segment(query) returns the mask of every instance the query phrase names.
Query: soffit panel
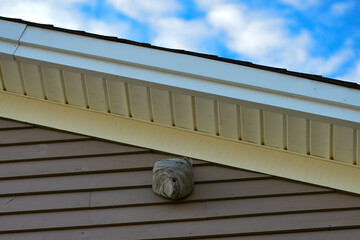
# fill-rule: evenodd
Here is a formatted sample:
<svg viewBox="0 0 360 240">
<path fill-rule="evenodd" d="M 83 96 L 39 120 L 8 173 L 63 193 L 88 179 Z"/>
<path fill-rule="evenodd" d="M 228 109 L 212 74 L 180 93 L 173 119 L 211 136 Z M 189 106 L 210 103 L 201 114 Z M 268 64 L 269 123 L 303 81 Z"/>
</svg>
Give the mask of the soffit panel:
<svg viewBox="0 0 360 240">
<path fill-rule="evenodd" d="M 231 140 L 237 142 L 247 142 L 270 148 L 323 158 L 328 160 L 344 162 L 353 165 L 358 165 L 358 128 L 350 126 L 344 126 L 305 117 L 277 112 L 245 105 L 241 102 L 237 103 L 223 101 L 187 93 L 166 90 L 127 82 L 126 79 L 103 78 L 96 76 L 36 65 L 3 60 L 0 62 L 4 86 L 2 91 L 32 97 L 42 101 L 47 101 L 60 103 L 70 107 L 78 107 L 112 115 L 194 132 Z"/>
</svg>

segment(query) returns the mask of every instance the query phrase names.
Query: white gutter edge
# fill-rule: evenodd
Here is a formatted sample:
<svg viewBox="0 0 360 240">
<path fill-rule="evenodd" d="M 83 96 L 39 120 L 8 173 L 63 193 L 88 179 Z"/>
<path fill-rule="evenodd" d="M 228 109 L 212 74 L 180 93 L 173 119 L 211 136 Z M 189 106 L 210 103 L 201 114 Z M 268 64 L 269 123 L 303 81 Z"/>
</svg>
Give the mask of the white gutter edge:
<svg viewBox="0 0 360 240">
<path fill-rule="evenodd" d="M 19 44 L 13 55 L 16 60 L 62 68 L 70 70 L 105 75 L 110 78 L 126 78 L 126 81 L 165 88 L 232 102 L 243 102 L 254 105 L 260 104 L 261 108 L 280 109 L 279 111 L 287 110 L 358 124 L 360 123 L 360 91 L 358 90 L 277 73 L 194 56 L 163 51 L 144 47 L 98 39 L 74 34 L 28 26 L 21 35 L 17 35 Z M 12 22 L 0 21 L 0 30 L 5 36 L 8 32 L 1 30 L 11 28 Z M 0 36 L 6 42 L 10 37 Z M 1 53 L 7 53 L 0 48 Z"/>
<path fill-rule="evenodd" d="M 5 22 L 0 20 L 0 57 L 7 60 L 14 60 L 14 55 L 16 50 L 19 45 L 19 41 L 26 28 L 26 24 L 17 23 L 13 22 Z M 3 26 L 6 25 L 5 27 Z"/>
</svg>

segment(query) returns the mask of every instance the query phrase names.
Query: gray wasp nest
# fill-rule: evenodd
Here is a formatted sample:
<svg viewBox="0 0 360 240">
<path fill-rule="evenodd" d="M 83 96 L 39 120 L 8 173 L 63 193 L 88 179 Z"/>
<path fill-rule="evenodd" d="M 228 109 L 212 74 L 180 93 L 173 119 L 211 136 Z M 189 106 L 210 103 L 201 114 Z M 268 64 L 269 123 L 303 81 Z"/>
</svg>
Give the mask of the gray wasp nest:
<svg viewBox="0 0 360 240">
<path fill-rule="evenodd" d="M 193 191 L 194 185 L 194 179 L 192 169 L 192 158 L 172 158 L 170 159 L 162 160 L 156 162 L 153 168 L 152 183 L 152 187 L 154 192 L 163 197 L 171 199 L 179 199 L 183 198 L 187 196 Z"/>
</svg>

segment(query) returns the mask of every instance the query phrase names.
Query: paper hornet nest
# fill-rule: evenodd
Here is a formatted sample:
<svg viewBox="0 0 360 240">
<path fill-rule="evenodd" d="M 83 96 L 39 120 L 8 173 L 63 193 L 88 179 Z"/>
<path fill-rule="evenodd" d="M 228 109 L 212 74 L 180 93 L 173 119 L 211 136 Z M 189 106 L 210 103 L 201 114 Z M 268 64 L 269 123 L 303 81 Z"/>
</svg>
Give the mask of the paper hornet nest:
<svg viewBox="0 0 360 240">
<path fill-rule="evenodd" d="M 154 164 L 153 170 L 152 181 L 152 188 L 155 193 L 166 198 L 173 199 L 179 199 L 184 198 L 190 194 L 193 190 L 194 186 L 194 179 L 192 169 L 192 159 L 186 157 L 184 158 L 172 158 L 164 160 L 158 161 Z"/>
</svg>

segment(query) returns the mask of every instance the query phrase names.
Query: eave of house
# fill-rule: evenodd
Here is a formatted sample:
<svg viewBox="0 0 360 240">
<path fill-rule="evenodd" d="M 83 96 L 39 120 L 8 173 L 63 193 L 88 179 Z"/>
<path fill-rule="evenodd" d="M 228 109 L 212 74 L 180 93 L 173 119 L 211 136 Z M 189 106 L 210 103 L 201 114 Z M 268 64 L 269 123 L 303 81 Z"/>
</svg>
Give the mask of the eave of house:
<svg viewBox="0 0 360 240">
<path fill-rule="evenodd" d="M 360 193 L 359 143 L 360 109 L 360 92 L 357 86 L 345 87 L 297 76 L 259 69 L 207 58 L 107 40 L 39 27 L 22 22 L 0 20 L 0 116 L 120 142 L 214 162 L 353 192 Z"/>
</svg>

